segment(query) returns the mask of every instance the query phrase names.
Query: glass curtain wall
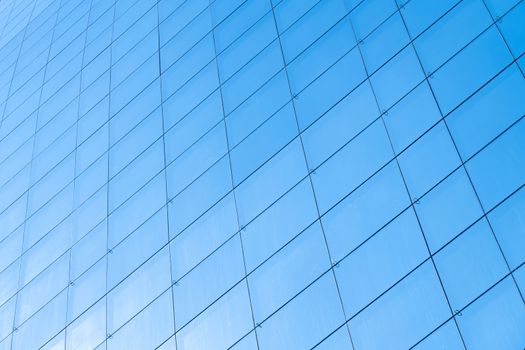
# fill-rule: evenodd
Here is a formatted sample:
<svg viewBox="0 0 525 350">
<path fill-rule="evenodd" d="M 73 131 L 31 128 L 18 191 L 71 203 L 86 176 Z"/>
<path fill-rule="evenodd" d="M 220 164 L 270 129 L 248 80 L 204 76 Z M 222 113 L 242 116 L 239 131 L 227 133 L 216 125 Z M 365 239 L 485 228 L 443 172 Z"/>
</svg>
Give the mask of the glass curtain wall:
<svg viewBox="0 0 525 350">
<path fill-rule="evenodd" d="M 525 2 L 521 0 L 4 0 L 0 2 L 0 350 L 140 349 L 217 350 L 525 349 Z"/>
</svg>

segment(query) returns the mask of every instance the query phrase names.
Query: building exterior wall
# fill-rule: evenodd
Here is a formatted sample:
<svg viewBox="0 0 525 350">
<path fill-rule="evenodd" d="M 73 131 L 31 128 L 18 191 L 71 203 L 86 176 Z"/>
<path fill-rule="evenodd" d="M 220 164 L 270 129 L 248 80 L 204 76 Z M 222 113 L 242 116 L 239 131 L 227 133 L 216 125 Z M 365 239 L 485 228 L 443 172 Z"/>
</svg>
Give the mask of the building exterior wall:
<svg viewBox="0 0 525 350">
<path fill-rule="evenodd" d="M 525 349 L 525 1 L 509 0 L 3 0 L 0 9 L 0 350 L 67 349 L 289 350 L 318 349 Z"/>
</svg>

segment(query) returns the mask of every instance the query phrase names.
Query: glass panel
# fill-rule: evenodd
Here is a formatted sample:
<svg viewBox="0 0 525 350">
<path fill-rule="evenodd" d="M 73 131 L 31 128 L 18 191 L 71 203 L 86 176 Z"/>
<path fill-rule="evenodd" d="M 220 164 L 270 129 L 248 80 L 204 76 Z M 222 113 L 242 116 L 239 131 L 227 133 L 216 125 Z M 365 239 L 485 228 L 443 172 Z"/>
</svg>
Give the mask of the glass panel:
<svg viewBox="0 0 525 350">
<path fill-rule="evenodd" d="M 217 57 L 220 76 L 223 82 L 227 80 L 234 74 L 263 50 L 268 45 L 275 39 L 277 35 L 273 18 L 272 13 L 267 13 L 262 19 L 255 23 L 253 27 L 243 35 L 224 51 L 220 53 Z"/>
<path fill-rule="evenodd" d="M 174 124 L 191 112 L 206 98 L 212 93 L 214 92 L 219 85 L 219 80 L 215 61 L 214 60 L 192 78 L 189 82 L 177 90 L 168 84 L 163 84 L 163 98 L 167 99 L 163 107 L 172 113 L 167 114 L 169 122 L 169 124 Z"/>
<path fill-rule="evenodd" d="M 289 103 L 275 115 L 268 120 L 234 148 L 230 153 L 232 168 L 232 172 L 234 184 L 238 184 L 287 144 L 297 135 L 297 126 L 293 106 Z"/>
<path fill-rule="evenodd" d="M 458 331 L 458 329 L 454 321 L 449 321 L 442 326 L 429 335 L 429 336 L 419 343 L 412 349 L 416 350 L 460 350 L 465 348 L 463 341 Z"/>
<path fill-rule="evenodd" d="M 63 255 L 47 269 L 40 274 L 23 288 L 18 295 L 16 319 L 15 320 L 15 327 L 17 327 L 25 321 L 34 313 L 42 307 L 68 285 L 69 269 L 69 255 Z"/>
<path fill-rule="evenodd" d="M 167 243 L 168 234 L 167 221 L 167 211 L 165 207 L 155 214 L 117 246 L 113 248 L 108 256 L 108 263 L 107 276 L 108 288 L 111 289 L 130 273 L 155 253 Z"/>
<path fill-rule="evenodd" d="M 278 73 L 283 66 L 283 61 L 279 43 L 275 41 L 266 48 L 245 66 L 232 76 L 228 81 L 224 82 L 222 87 L 224 107 L 225 113 L 228 114 L 233 111 L 236 107 L 258 89 L 261 85 L 267 81 L 273 76 Z"/>
<path fill-rule="evenodd" d="M 523 326 L 525 323 L 525 305 L 520 297 L 514 284 L 510 278 L 506 278 L 495 287 L 462 312 L 462 317 L 457 318 L 463 338 L 467 347 L 472 348 L 487 348 L 508 349 L 521 348 L 525 343 L 525 332 L 523 332 Z"/>
<path fill-rule="evenodd" d="M 226 122 L 230 147 L 234 147 L 267 119 L 279 111 L 290 99 L 290 95 L 286 73 L 283 71 L 277 74 L 245 101 L 234 111 L 226 117 Z"/>
<path fill-rule="evenodd" d="M 109 181 L 109 193 L 108 197 L 109 205 L 109 212 L 113 211 L 121 205 L 150 181 L 152 177 L 158 174 L 164 167 L 164 162 L 163 145 L 162 140 L 159 140 L 141 154 L 130 163 L 119 173 Z"/>
<path fill-rule="evenodd" d="M 413 199 L 419 198 L 461 164 L 452 140 L 444 123 L 439 123 L 427 133 L 408 148 L 406 152 L 399 156 L 399 163 L 405 179 L 409 191 Z"/>
<path fill-rule="evenodd" d="M 307 129 L 302 134 L 303 143 L 309 166 L 312 168 L 316 168 L 327 158 L 357 135 L 378 117 L 379 113 L 370 84 L 366 82 L 358 87 L 325 114 Z"/>
<path fill-rule="evenodd" d="M 174 198 L 169 201 L 169 222 L 172 235 L 176 235 L 191 224 L 216 203 L 232 189 L 229 159 L 225 156 L 214 165 L 187 188 Z"/>
<path fill-rule="evenodd" d="M 165 45 L 161 45 L 161 65 L 162 71 L 164 71 L 175 62 L 195 45 L 211 30 L 212 21 L 210 11 L 208 10 L 202 12 L 198 15 L 172 39 L 168 41 Z M 160 32 L 162 36 L 163 31 L 161 23 Z M 160 13 L 158 14 L 161 16 L 164 14 Z"/>
<path fill-rule="evenodd" d="M 478 34 L 492 24 L 492 20 L 483 2 L 479 0 L 468 0 L 462 2 L 449 11 L 447 14 L 415 40 L 415 46 L 424 68 L 427 73 L 433 72 L 459 50 L 470 42 Z"/>
<path fill-rule="evenodd" d="M 230 348 L 232 350 L 247 350 L 258 349 L 257 341 L 254 330 L 250 334 L 242 339 Z"/>
<path fill-rule="evenodd" d="M 313 174 L 312 179 L 321 213 L 325 212 L 351 192 L 388 162 L 392 157 L 392 151 L 386 131 L 381 121 L 376 121 L 362 133 L 360 134 L 326 162 L 321 165 Z"/>
<path fill-rule="evenodd" d="M 522 267 L 521 267 L 513 273 L 513 276 L 522 294 L 525 292 L 525 268 L 522 264 Z"/>
<path fill-rule="evenodd" d="M 61 350 L 65 349 L 65 344 L 66 338 L 65 331 L 62 331 L 52 339 L 49 341 L 42 347 L 38 350 Z"/>
<path fill-rule="evenodd" d="M 250 275 L 248 280 L 255 323 L 260 323 L 301 290 L 323 273 L 331 266 L 321 226 L 316 223 L 284 247 Z M 276 284 L 280 288 L 275 288 Z"/>
<path fill-rule="evenodd" d="M 153 113 L 159 104 L 160 102 L 160 83 L 157 79 L 153 84 L 146 86 L 141 93 L 118 113 L 111 118 L 110 123 L 110 144 L 113 145 L 132 130 L 138 124 L 146 118 L 153 114 L 151 118 L 151 123 L 157 114 Z M 138 129 L 137 131 L 146 131 Z"/>
<path fill-rule="evenodd" d="M 342 57 L 336 64 L 332 66 L 311 84 L 306 88 L 299 92 L 294 92 L 296 95 L 294 100 L 299 123 L 300 129 L 303 130 L 318 118 L 329 110 L 334 104 L 338 102 L 365 80 L 366 76 L 362 60 L 358 50 L 353 49 Z"/>
<path fill-rule="evenodd" d="M 71 249 L 70 277 L 73 281 L 75 279 L 99 259 L 106 254 L 107 238 L 107 224 L 105 220 L 91 231 L 75 245 Z"/>
<path fill-rule="evenodd" d="M 387 166 L 352 193 L 325 215 L 322 219 L 332 257 L 337 261 L 354 249 L 393 218 L 410 204 L 399 170 L 395 163 L 391 162 Z"/>
<path fill-rule="evenodd" d="M 161 46 L 169 39 L 176 34 L 190 22 L 193 17 L 200 12 L 206 8 L 209 4 L 209 2 L 202 0 L 198 0 L 194 1 L 188 2 L 183 2 L 180 6 L 174 7 L 177 9 L 171 13 L 163 22 L 161 26 Z"/>
<path fill-rule="evenodd" d="M 233 195 L 229 194 L 186 229 L 175 237 L 171 242 L 172 268 L 173 278 L 177 280 L 212 252 L 238 230 L 237 215 Z"/>
<path fill-rule="evenodd" d="M 409 273 L 428 257 L 428 253 L 414 213 L 410 209 L 402 214 L 358 248 L 336 266 L 335 271 L 347 317 L 353 316 Z"/>
<path fill-rule="evenodd" d="M 284 1 L 276 0 L 272 0 L 272 4 L 274 5 L 275 17 L 276 22 L 280 32 L 283 32 L 293 23 L 307 11 L 311 9 L 317 2 L 317 0 L 290 0 Z"/>
<path fill-rule="evenodd" d="M 334 333 L 330 335 L 330 336 L 317 346 L 313 349 L 320 350 L 345 350 L 353 347 L 350 338 L 346 324 Z"/>
<path fill-rule="evenodd" d="M 402 18 L 398 12 L 389 18 L 368 36 L 360 42 L 363 58 L 369 74 L 374 72 L 389 60 L 393 56 L 401 50 L 409 41 L 409 37 L 404 25 Z"/>
<path fill-rule="evenodd" d="M 186 151 L 172 163 L 167 167 L 167 175 L 169 198 L 174 197 L 178 194 L 194 181 L 227 153 L 227 144 L 225 128 L 223 124 L 219 123 L 218 125 Z"/>
<path fill-rule="evenodd" d="M 432 252 L 436 251 L 476 221 L 483 213 L 475 193 L 464 169 L 460 168 L 433 189 L 416 203 L 415 207 L 429 247 Z"/>
<path fill-rule="evenodd" d="M 131 349 L 129 350 L 154 349 L 165 341 L 174 332 L 172 297 L 170 289 L 157 298 L 135 317 L 116 332 L 107 342 L 107 350 Z"/>
<path fill-rule="evenodd" d="M 369 0 L 360 2 L 359 6 L 351 13 L 351 18 L 354 23 L 356 34 L 358 39 L 363 39 L 376 27 L 382 23 L 386 18 L 397 10 L 395 1 L 389 0 Z"/>
<path fill-rule="evenodd" d="M 106 292 L 106 259 L 102 259 L 77 279 L 71 283 L 69 290 L 68 301 L 68 307 L 67 316 L 68 321 L 72 321 L 80 315 L 87 309 L 101 298 Z"/>
<path fill-rule="evenodd" d="M 428 84 L 425 82 L 418 86 L 389 110 L 384 119 L 391 140 L 396 153 L 400 153 L 402 151 L 440 120 L 441 116 L 437 105 Z"/>
<path fill-rule="evenodd" d="M 525 188 L 522 188 L 488 214 L 489 221 L 496 236 L 499 244 L 511 269 L 516 268 L 525 261 Z"/>
<path fill-rule="evenodd" d="M 113 333 L 138 312 L 152 301 L 161 293 L 167 289 L 171 284 L 168 249 L 166 247 L 149 260 L 115 288 L 107 294 L 107 323 L 108 332 Z"/>
<path fill-rule="evenodd" d="M 176 324 L 181 328 L 233 286 L 244 276 L 244 270 L 241 243 L 239 237 L 235 236 L 227 242 L 211 255 L 204 260 L 186 275 L 176 282 L 173 288 L 174 305 L 177 311 L 175 317 Z"/>
<path fill-rule="evenodd" d="M 373 303 L 349 322 L 350 333 L 355 347 L 367 349 L 383 349 L 387 348 L 400 349 L 408 348 L 451 316 L 438 279 L 431 263 L 427 262 L 396 285 L 387 293 Z"/>
<path fill-rule="evenodd" d="M 178 90 L 203 68 L 209 63 L 213 61 L 215 53 L 214 48 L 214 43 L 212 34 L 211 33 L 201 40 L 164 72 L 162 79 L 163 86 L 166 86 L 167 93 L 170 94 Z"/>
<path fill-rule="evenodd" d="M 243 229 L 242 234 L 247 270 L 251 271 L 317 219 L 317 210 L 315 204 L 315 200 L 309 179 L 305 179 L 287 193 L 245 227 Z"/>
<path fill-rule="evenodd" d="M 346 55 L 356 44 L 350 21 L 344 19 L 339 21 L 327 32 L 313 42 L 297 57 L 287 64 L 287 72 L 289 77 L 291 92 L 298 93 L 304 89 L 317 78 Z M 334 3 L 342 1 L 327 1 L 317 1 L 318 5 L 313 8 L 312 13 L 315 17 L 310 16 L 309 20 L 310 24 L 314 24 L 311 18 L 316 18 L 322 14 L 316 13 L 318 7 L 331 7 L 342 6 Z M 293 29 L 297 32 L 292 34 L 292 38 L 298 39 L 298 35 L 297 31 L 304 30 L 304 22 L 302 26 Z M 300 3 L 296 0 L 281 2 L 277 8 L 288 5 L 291 3 Z M 294 45 L 292 41 L 288 39 L 288 45 Z M 332 14 L 331 17 L 334 18 L 339 14 Z"/>
<path fill-rule="evenodd" d="M 525 98 L 525 82 L 520 71 L 516 66 L 512 65 L 485 86 L 448 116 L 446 120 L 458 149 L 463 159 L 468 159 L 484 146 L 518 119 L 525 114 L 525 107 L 522 102 Z"/>
<path fill-rule="evenodd" d="M 63 291 L 41 309 L 15 332 L 13 336 L 12 345 L 11 349 L 15 350 L 32 349 L 38 349 L 57 334 L 65 326 L 65 322 L 67 302 L 67 291 Z"/>
<path fill-rule="evenodd" d="M 9 335 L 13 330 L 13 321 L 15 316 L 16 298 L 15 296 L 1 306 L 0 307 L 0 339 L 3 339 Z"/>
<path fill-rule="evenodd" d="M 342 309 L 338 297 L 334 279 L 332 273 L 327 273 L 297 297 L 293 299 L 268 320 L 261 324 L 261 328 L 257 330 L 260 349 L 282 350 L 305 349 L 311 348 L 323 339 L 325 335 L 336 329 L 344 320 Z"/>
<path fill-rule="evenodd" d="M 236 195 L 239 213 L 239 217 L 241 225 L 245 225 L 259 213 L 281 196 L 306 175 L 306 167 L 302 150 L 299 141 L 295 140 L 282 150 L 273 158 L 257 171 L 253 174 L 236 189 Z"/>
<path fill-rule="evenodd" d="M 15 231 L 8 236 L 0 242 L 0 271 L 2 271 L 9 266 L 12 262 L 18 258 L 22 251 L 23 229 L 25 228 L 21 227 Z"/>
<path fill-rule="evenodd" d="M 109 165 L 110 169 L 109 176 L 113 177 L 119 172 L 130 162 L 162 135 L 162 119 L 161 110 L 157 109 L 137 125 L 137 127 L 132 130 L 127 134 L 117 143 L 112 147 L 109 153 L 110 159 Z M 114 130 L 110 130 L 111 134 Z"/>
<path fill-rule="evenodd" d="M 451 9 L 457 2 L 457 0 L 428 1 L 424 0 L 413 0 L 409 1 L 403 0 L 396 1 L 401 5 L 403 5 L 401 12 L 409 32 L 414 39 L 417 36 L 441 16 Z"/>
<path fill-rule="evenodd" d="M 223 117 L 220 93 L 217 91 L 212 94 L 196 108 L 183 119 L 166 132 L 165 136 L 166 158 L 166 162 L 170 163 L 174 160 L 196 142 L 207 132 L 214 126 L 221 121 Z M 164 115 L 165 127 L 167 129 L 167 116 L 170 111 L 165 111 Z"/>
<path fill-rule="evenodd" d="M 177 333 L 177 350 L 186 350 L 211 349 L 213 348 L 227 349 L 253 328 L 253 324 L 250 311 L 249 299 L 247 289 L 245 283 L 240 283 L 224 296 Z"/>
<path fill-rule="evenodd" d="M 72 243 L 72 227 L 71 220 L 65 220 L 42 239 L 28 250 L 22 257 L 21 270 L 21 285 L 24 285 L 31 280 L 64 253 L 65 253 Z"/>
<path fill-rule="evenodd" d="M 520 3 L 501 19 L 501 22 L 499 23 L 499 27 L 502 32 L 509 47 L 514 57 L 518 57 L 525 52 L 525 45 L 522 38 L 525 34 L 522 23 L 525 16 L 525 5 L 522 3 Z"/>
<path fill-rule="evenodd" d="M 386 110 L 407 94 L 419 83 L 424 79 L 424 75 L 422 71 L 415 52 L 411 46 L 408 46 L 384 65 L 374 74 L 370 78 L 375 93 L 377 97 L 378 103 L 382 110 Z"/>
<path fill-rule="evenodd" d="M 251 0 L 245 2 L 223 22 L 215 28 L 215 36 L 217 52 L 221 52 L 233 42 L 238 36 L 249 28 L 254 23 L 266 13 L 271 10 L 271 5 L 269 1 L 261 0 Z"/>
<path fill-rule="evenodd" d="M 346 9 L 344 1 L 336 0 L 321 1 L 320 3 L 307 12 L 288 28 L 284 33 L 281 31 L 280 39 L 282 43 L 284 57 L 286 62 L 290 62 L 296 57 L 315 40 L 329 29 L 346 14 Z"/>
<path fill-rule="evenodd" d="M 446 115 L 467 97 L 474 92 L 508 64 L 511 59 L 510 53 L 505 46 L 497 30 L 493 27 L 482 34 L 433 74 L 430 81 L 442 111 Z"/>
<path fill-rule="evenodd" d="M 495 18 L 498 18 L 504 15 L 506 12 L 512 8 L 512 6 L 519 2 L 518 0 L 487 0 L 485 1 L 487 5 L 487 6 L 492 14 Z"/>
<path fill-rule="evenodd" d="M 502 255 L 486 220 L 481 220 L 435 255 L 435 263 L 441 277 L 452 308 L 460 310 L 476 297 L 501 278 L 508 270 Z"/>
<path fill-rule="evenodd" d="M 106 335 L 105 331 L 106 329 L 106 315 L 105 300 L 103 299 L 92 307 L 85 313 L 68 326 L 67 331 L 67 336 L 66 349 L 93 349 L 105 339 Z"/>
<path fill-rule="evenodd" d="M 137 228 L 152 215 L 165 205 L 166 201 L 165 178 L 164 173 L 162 172 L 154 178 L 145 186 L 136 193 L 127 201 L 109 216 L 109 223 L 108 242 L 110 248 L 114 246 Z M 147 208 L 143 207 L 142 203 L 149 203 Z"/>
<path fill-rule="evenodd" d="M 467 170 L 472 179 L 475 188 L 485 209 L 488 210 L 502 200 L 524 182 L 525 178 L 525 139 L 523 136 L 525 133 L 525 122 L 522 120 L 501 137 L 497 139 L 481 152 L 479 153 L 466 164 Z"/>
</svg>

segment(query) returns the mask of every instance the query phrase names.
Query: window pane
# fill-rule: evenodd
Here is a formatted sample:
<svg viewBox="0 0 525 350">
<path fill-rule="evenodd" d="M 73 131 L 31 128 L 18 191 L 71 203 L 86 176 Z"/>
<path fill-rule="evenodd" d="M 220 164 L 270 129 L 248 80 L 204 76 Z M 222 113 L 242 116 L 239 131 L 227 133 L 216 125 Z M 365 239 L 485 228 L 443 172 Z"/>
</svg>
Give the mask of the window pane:
<svg viewBox="0 0 525 350">
<path fill-rule="evenodd" d="M 452 242 L 436 255 L 435 260 L 436 265 L 442 279 L 445 290 L 449 298 L 452 308 L 459 310 L 494 283 L 498 281 L 508 270 L 494 238 L 486 220 L 481 220 Z"/>
<path fill-rule="evenodd" d="M 177 311 L 175 315 L 178 327 L 182 327 L 217 299 L 244 276 L 243 258 L 242 254 L 241 243 L 239 237 L 235 236 L 227 242 L 211 255 L 204 260 L 186 275 L 176 282 L 173 287 L 173 291 L 175 307 Z"/>
<path fill-rule="evenodd" d="M 314 197 L 309 179 L 305 179 L 278 200 L 243 229 L 242 234 L 247 268 L 250 272 L 290 240 L 302 231 L 317 219 L 317 211 Z"/>
<path fill-rule="evenodd" d="M 210 349 L 215 348 L 222 349 L 226 349 L 232 345 L 239 339 L 253 328 L 253 323 L 251 317 L 249 299 L 247 289 L 245 283 L 240 283 L 204 312 L 183 328 L 177 332 L 177 348 L 180 350 L 187 350 Z"/>
<path fill-rule="evenodd" d="M 306 175 L 306 168 L 303 153 L 299 141 L 295 140 L 282 150 L 273 158 L 245 181 L 236 189 L 237 201 L 239 212 L 239 216 L 241 225 L 245 224 L 255 217 L 259 213 L 286 192 L 304 176 Z"/>
<path fill-rule="evenodd" d="M 400 99 L 424 79 L 424 75 L 421 69 L 413 48 L 409 46 L 392 58 L 388 63 L 383 66 L 374 74 L 370 77 L 380 108 L 385 111 Z"/>
<path fill-rule="evenodd" d="M 107 342 L 107 350 L 128 349 L 153 349 L 164 342 L 174 332 L 173 319 L 173 311 L 171 290 L 170 289 L 157 298 L 128 323 L 118 330 Z"/>
<path fill-rule="evenodd" d="M 491 225 L 494 231 L 508 263 L 511 269 L 515 268 L 525 261 L 525 222 L 524 218 L 525 214 L 525 189 L 522 188 L 500 205 L 493 210 L 488 216 Z"/>
<path fill-rule="evenodd" d="M 507 349 L 522 348 L 525 344 L 525 334 L 523 326 L 525 323 L 525 306 L 522 301 L 513 282 L 510 278 L 506 278 L 495 287 L 462 312 L 463 316 L 458 318 L 458 321 L 466 346 L 470 348 L 490 348 Z"/>
<path fill-rule="evenodd" d="M 486 9 L 483 2 L 478 0 L 468 0 L 462 2 L 451 10 L 442 18 L 416 39 L 415 45 L 425 71 L 429 73 L 434 72 L 441 65 L 483 30 L 489 26 L 492 21 L 489 13 Z"/>
<path fill-rule="evenodd" d="M 429 247 L 432 252 L 436 251 L 449 241 L 459 234 L 483 215 L 482 211 L 475 193 L 464 169 L 460 168 L 452 174 L 423 197 L 419 201 L 415 206 L 420 222 L 425 234 Z"/>
<path fill-rule="evenodd" d="M 408 348 L 451 316 L 438 279 L 431 263 L 427 262 L 395 286 L 391 290 L 376 301 L 350 321 L 349 325 L 354 346 L 358 348 L 375 349 L 395 348 L 400 349 Z"/>
<path fill-rule="evenodd" d="M 525 113 L 525 107 L 522 102 L 525 97 L 525 82 L 520 70 L 513 64 L 483 88 L 447 117 L 446 121 L 460 153 L 463 159 L 468 159 L 489 142 L 508 127 Z"/>
<path fill-rule="evenodd" d="M 423 238 L 413 211 L 409 209 L 398 217 L 361 246 L 340 262 L 335 271 L 347 316 L 351 317 L 397 282 L 425 259 L 428 255 Z"/>
<path fill-rule="evenodd" d="M 311 168 L 316 168 L 327 158 L 357 135 L 378 117 L 379 113 L 370 84 L 366 82 L 358 87 L 325 114 L 307 129 L 302 134 L 303 141 L 308 163 Z"/>
<path fill-rule="evenodd" d="M 506 133 L 497 139 L 481 152 L 474 157 L 466 164 L 467 170 L 471 177 L 476 190 L 485 209 L 488 210 L 502 200 L 525 181 L 525 139 L 523 136 L 525 133 L 525 122 L 521 121 L 515 125 Z"/>
<path fill-rule="evenodd" d="M 424 82 L 417 87 L 390 109 L 384 119 L 386 125 L 394 148 L 397 153 L 401 152 L 425 132 L 433 126 L 441 117 L 438 107 L 429 88 L 428 84 Z"/>
<path fill-rule="evenodd" d="M 260 323 L 267 317 L 329 268 L 330 264 L 328 253 L 320 225 L 316 223 L 287 245 L 252 273 L 248 281 L 250 288 L 255 323 Z M 279 288 L 274 287 L 279 284 Z"/>
<path fill-rule="evenodd" d="M 463 50 L 461 51 L 437 71 L 433 75 L 430 81 L 436 95 L 439 104 L 444 114 L 447 114 L 472 93 L 491 78 L 502 69 L 510 62 L 511 57 L 501 38 L 496 29 L 493 27 L 477 38 Z"/>
<path fill-rule="evenodd" d="M 395 163 L 392 162 L 366 182 L 325 215 L 322 219 L 333 260 L 338 260 L 354 249 L 397 215 L 410 204 L 400 173 Z"/>
<path fill-rule="evenodd" d="M 523 29 L 522 22 L 525 15 L 525 5 L 522 3 L 520 3 L 501 19 L 500 27 L 503 34 L 507 42 L 514 57 L 517 57 L 521 55 L 525 52 L 525 45 L 522 38 L 525 34 L 525 30 Z"/>
<path fill-rule="evenodd" d="M 170 286 L 171 282 L 169 267 L 169 257 L 167 249 L 163 249 L 137 270 L 108 294 L 107 297 L 108 309 L 107 313 L 108 325 L 108 332 L 112 333 L 125 323 L 138 312 L 156 298 L 162 292 Z"/>
<path fill-rule="evenodd" d="M 454 321 L 449 321 L 432 333 L 420 343 L 413 348 L 416 350 L 457 350 L 464 349 L 463 341 L 459 334 L 458 329 Z"/>
<path fill-rule="evenodd" d="M 272 317 L 262 324 L 258 332 L 259 348 L 263 350 L 270 349 L 274 350 L 303 349 L 311 348 L 322 340 L 324 336 L 337 328 L 344 320 L 341 306 L 338 297 L 334 279 L 332 273 L 327 273 L 307 289 L 281 309 Z"/>
<path fill-rule="evenodd" d="M 407 184 L 408 189 L 413 199 L 419 198 L 461 164 L 453 143 L 444 124 L 439 123 L 411 146 L 399 157 L 399 163 Z"/>
<path fill-rule="evenodd" d="M 315 171 L 312 178 L 320 210 L 322 214 L 352 191 L 389 161 L 392 157 L 392 152 L 385 129 L 381 121 L 376 121 L 362 133 L 343 148 Z"/>
</svg>

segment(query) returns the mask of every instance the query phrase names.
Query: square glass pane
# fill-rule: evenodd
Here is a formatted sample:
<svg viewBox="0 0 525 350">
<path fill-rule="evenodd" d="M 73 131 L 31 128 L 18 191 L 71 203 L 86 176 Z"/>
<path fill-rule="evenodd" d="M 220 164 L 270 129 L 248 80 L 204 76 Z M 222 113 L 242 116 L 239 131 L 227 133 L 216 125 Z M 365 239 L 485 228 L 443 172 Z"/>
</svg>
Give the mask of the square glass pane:
<svg viewBox="0 0 525 350">
<path fill-rule="evenodd" d="M 460 168 L 439 184 L 417 202 L 415 208 L 429 247 L 432 252 L 436 251 L 449 241 L 468 227 L 481 217 L 483 213 L 475 193 L 464 169 Z"/>
<path fill-rule="evenodd" d="M 462 316 L 457 318 L 463 338 L 467 347 L 472 348 L 490 348 L 507 349 L 522 348 L 525 344 L 525 334 L 523 326 L 525 323 L 525 306 L 511 278 L 506 278 L 478 300 L 463 311 Z"/>
<path fill-rule="evenodd" d="M 408 189 L 413 199 L 419 198 L 461 164 L 452 140 L 444 123 L 439 123 L 407 149 L 404 153 L 399 156 L 399 163 L 407 184 Z"/>
<path fill-rule="evenodd" d="M 489 287 L 500 279 L 508 270 L 487 221 L 483 219 L 470 228 L 435 255 L 435 263 L 443 282 L 444 287 L 453 310 L 460 310 Z"/>
<path fill-rule="evenodd" d="M 451 315 L 437 276 L 431 263 L 427 262 L 397 284 L 386 294 L 382 296 L 349 322 L 350 333 L 355 347 L 367 349 L 383 349 L 387 348 L 398 349 L 409 348 L 424 336 L 442 323 Z"/>
</svg>

